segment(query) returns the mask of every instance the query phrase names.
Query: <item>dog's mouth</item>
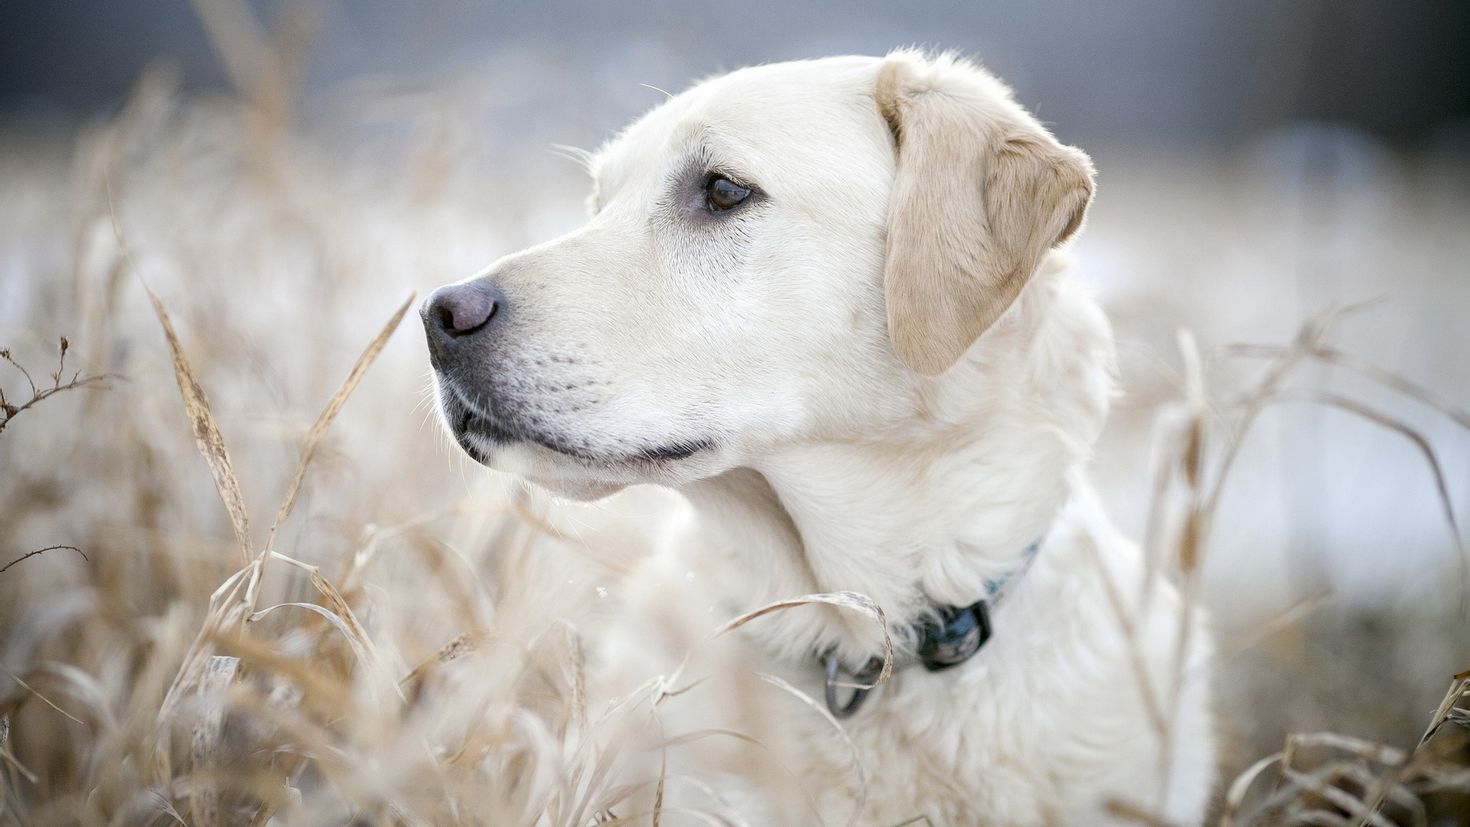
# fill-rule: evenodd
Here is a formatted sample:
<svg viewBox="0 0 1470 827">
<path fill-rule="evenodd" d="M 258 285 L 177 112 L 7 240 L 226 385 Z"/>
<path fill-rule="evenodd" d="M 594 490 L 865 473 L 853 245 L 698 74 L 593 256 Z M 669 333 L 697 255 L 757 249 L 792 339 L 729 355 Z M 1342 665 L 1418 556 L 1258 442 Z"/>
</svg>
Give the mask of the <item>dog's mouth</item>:
<svg viewBox="0 0 1470 827">
<path fill-rule="evenodd" d="M 590 466 L 604 468 L 616 466 L 653 467 L 667 465 L 684 460 L 714 446 L 709 439 L 676 440 L 622 452 L 602 452 L 585 446 L 572 444 L 566 439 L 524 426 L 506 418 L 487 415 L 465 400 L 456 389 L 443 382 L 442 403 L 449 429 L 459 447 L 480 464 L 491 465 L 489 452 L 495 446 L 534 445 Z"/>
</svg>

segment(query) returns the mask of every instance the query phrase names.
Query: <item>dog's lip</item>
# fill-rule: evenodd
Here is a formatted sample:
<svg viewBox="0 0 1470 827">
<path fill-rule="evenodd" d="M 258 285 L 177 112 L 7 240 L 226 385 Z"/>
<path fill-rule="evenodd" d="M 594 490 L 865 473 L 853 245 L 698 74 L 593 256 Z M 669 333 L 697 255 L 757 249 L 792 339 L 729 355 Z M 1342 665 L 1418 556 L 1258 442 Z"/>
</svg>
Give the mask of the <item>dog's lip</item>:
<svg viewBox="0 0 1470 827">
<path fill-rule="evenodd" d="M 635 455 L 637 459 L 653 462 L 670 461 L 676 461 L 686 459 L 702 450 L 712 447 L 712 443 L 708 440 L 699 440 L 692 442 L 678 442 L 667 445 L 642 450 Z"/>
<path fill-rule="evenodd" d="M 475 460 L 484 464 L 488 459 L 469 436 L 474 435 L 500 444 L 531 443 L 568 457 L 596 465 L 660 465 L 681 461 L 714 446 L 709 439 L 681 440 L 640 449 L 626 454 L 608 455 L 595 454 L 573 448 L 557 440 L 535 433 L 508 429 L 494 419 L 486 416 L 471 407 L 461 398 L 456 398 L 454 407 L 458 409 L 450 419 L 452 431 L 457 443 Z"/>
</svg>

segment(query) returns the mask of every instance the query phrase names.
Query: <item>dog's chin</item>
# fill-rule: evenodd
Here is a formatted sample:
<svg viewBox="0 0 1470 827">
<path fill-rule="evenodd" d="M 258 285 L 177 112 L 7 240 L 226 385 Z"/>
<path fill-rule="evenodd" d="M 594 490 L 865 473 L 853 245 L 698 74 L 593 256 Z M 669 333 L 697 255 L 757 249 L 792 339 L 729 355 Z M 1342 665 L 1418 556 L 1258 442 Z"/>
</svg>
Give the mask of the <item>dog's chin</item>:
<svg viewBox="0 0 1470 827">
<path fill-rule="evenodd" d="M 653 483 L 675 486 L 706 476 L 716 450 L 709 440 L 672 440 L 665 444 L 650 443 L 650 447 L 632 451 L 564 448 L 554 439 L 523 434 L 468 412 L 446 410 L 446 425 L 460 448 L 474 460 L 493 469 L 519 476 L 560 496 L 583 501 L 600 499 L 611 495 L 630 485 Z"/>
<path fill-rule="evenodd" d="M 537 487 L 543 488 L 552 494 L 566 499 L 587 502 L 599 500 L 613 495 L 626 488 L 627 484 L 614 483 L 589 479 L 581 479 L 564 475 L 549 476 L 525 474 L 520 476 Z"/>
<path fill-rule="evenodd" d="M 536 444 L 519 441 L 497 441 L 478 436 L 457 436 L 456 440 L 469 456 L 489 468 L 519 477 L 560 497 L 582 501 L 592 501 L 613 495 L 634 481 L 613 479 L 611 474 L 593 474 L 575 461 Z"/>
</svg>

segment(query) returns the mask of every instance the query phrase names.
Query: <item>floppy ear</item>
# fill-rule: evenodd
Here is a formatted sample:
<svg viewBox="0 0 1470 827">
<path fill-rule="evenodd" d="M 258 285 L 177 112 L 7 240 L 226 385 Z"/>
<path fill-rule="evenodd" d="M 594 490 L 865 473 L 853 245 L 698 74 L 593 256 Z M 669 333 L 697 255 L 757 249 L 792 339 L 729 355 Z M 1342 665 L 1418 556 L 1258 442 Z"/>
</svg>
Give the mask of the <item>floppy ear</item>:
<svg viewBox="0 0 1470 827">
<path fill-rule="evenodd" d="M 890 202 L 886 244 L 885 289 L 890 340 L 899 359 L 916 372 L 934 376 L 949 368 L 1014 301 L 1048 250 L 1072 236 L 1081 224 L 1093 190 L 1091 161 L 1081 151 L 1060 144 L 1011 98 L 1010 91 L 994 77 L 975 66 L 945 56 L 930 61 L 908 52 L 887 57 L 877 76 L 874 96 L 896 139 L 896 176 Z"/>
</svg>

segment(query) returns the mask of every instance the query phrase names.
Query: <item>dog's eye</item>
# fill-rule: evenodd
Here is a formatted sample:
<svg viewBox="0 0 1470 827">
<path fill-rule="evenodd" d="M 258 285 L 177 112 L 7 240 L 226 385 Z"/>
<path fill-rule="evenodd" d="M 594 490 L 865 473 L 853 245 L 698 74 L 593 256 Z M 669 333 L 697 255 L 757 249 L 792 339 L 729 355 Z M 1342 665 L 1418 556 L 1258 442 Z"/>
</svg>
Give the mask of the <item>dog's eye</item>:
<svg viewBox="0 0 1470 827">
<path fill-rule="evenodd" d="M 750 196 L 751 192 L 749 188 L 743 187 L 723 177 L 716 176 L 711 178 L 705 186 L 706 206 L 711 212 L 722 212 L 730 210 L 741 204 Z"/>
</svg>

